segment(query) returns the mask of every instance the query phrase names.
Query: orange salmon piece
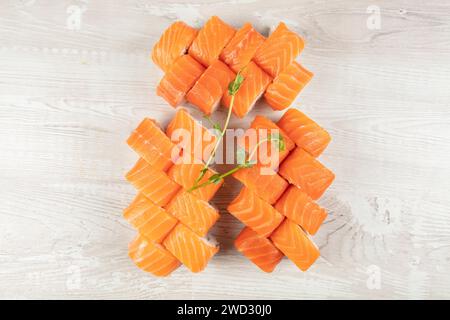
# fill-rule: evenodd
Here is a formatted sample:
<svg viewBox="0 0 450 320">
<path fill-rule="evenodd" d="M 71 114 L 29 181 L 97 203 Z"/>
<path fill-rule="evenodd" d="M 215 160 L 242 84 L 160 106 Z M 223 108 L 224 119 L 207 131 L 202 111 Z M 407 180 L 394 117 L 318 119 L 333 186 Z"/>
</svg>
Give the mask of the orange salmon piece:
<svg viewBox="0 0 450 320">
<path fill-rule="evenodd" d="M 265 168 L 264 170 L 272 170 L 270 173 L 266 171 L 262 175 L 262 168 L 256 164 L 255 166 L 248 168 L 243 168 L 234 173 L 233 176 L 262 199 L 271 204 L 275 203 L 280 196 L 281 196 L 288 186 L 287 180 L 285 180 L 273 170 L 269 168 Z"/>
<path fill-rule="evenodd" d="M 309 82 L 313 78 L 313 73 L 305 69 L 301 65 L 294 61 L 286 69 L 280 73 L 268 87 L 264 96 L 267 103 L 275 110 L 282 110 L 288 108 L 294 101 L 300 92 Z"/>
<path fill-rule="evenodd" d="M 216 209 L 211 206 L 208 202 L 199 199 L 192 194 L 184 190 L 180 190 L 174 198 L 169 203 L 166 207 L 167 212 L 168 212 L 201 237 L 205 236 L 209 230 L 219 218 L 219 214 Z"/>
<path fill-rule="evenodd" d="M 218 252 L 219 248 L 205 239 L 200 237 L 180 222 L 168 235 L 163 242 L 164 247 L 169 251 L 189 269 L 193 272 L 199 272 L 205 269 L 210 259 Z"/>
<path fill-rule="evenodd" d="M 279 127 L 283 129 L 295 143 L 299 147 L 305 150 L 314 157 L 318 157 L 328 145 L 331 140 L 331 138 L 327 131 L 321 127 L 315 122 L 297 109 L 288 109 L 286 112 L 277 123 Z"/>
<path fill-rule="evenodd" d="M 189 47 L 197 35 L 197 30 L 180 21 L 177 21 L 172 24 L 166 29 L 157 43 L 153 47 L 151 56 L 154 63 L 160 67 L 164 72 L 168 72 L 175 60 L 186 53 Z"/>
<path fill-rule="evenodd" d="M 245 23 L 242 28 L 238 30 L 234 36 L 228 44 L 223 50 L 220 55 L 220 59 L 226 63 L 234 72 L 238 72 L 249 63 L 255 54 L 258 48 L 264 43 L 265 37 L 256 31 L 250 23 Z"/>
<path fill-rule="evenodd" d="M 334 173 L 327 168 L 303 149 L 297 147 L 284 161 L 281 165 L 279 172 L 281 176 L 282 176 L 291 183 L 295 185 L 310 196 L 313 200 L 317 200 L 331 184 L 335 177 Z"/>
<path fill-rule="evenodd" d="M 136 153 L 153 167 L 159 170 L 166 171 L 178 157 L 179 151 L 176 147 L 164 133 L 153 119 L 145 118 L 133 132 L 128 139 L 127 143 Z"/>
<path fill-rule="evenodd" d="M 165 99 L 168 103 L 174 107 L 178 106 L 183 100 L 185 95 L 192 87 L 204 71 L 203 66 L 194 59 L 188 55 L 183 55 L 176 60 L 164 76 L 158 85 L 157 90 L 157 95 Z"/>
<path fill-rule="evenodd" d="M 236 93 L 233 107 L 233 111 L 239 118 L 243 118 L 253 107 L 258 99 L 261 97 L 271 81 L 271 77 L 267 74 L 253 62 L 251 62 L 242 70 L 241 74 L 244 78 L 244 79 L 240 88 Z M 230 107 L 231 101 L 231 97 L 227 90 L 222 99 L 222 104 L 228 108 Z"/>
<path fill-rule="evenodd" d="M 327 216 L 326 210 L 322 208 L 310 198 L 307 194 L 297 187 L 292 184 L 283 195 L 276 203 L 275 208 L 289 219 L 298 224 L 309 234 L 314 235 L 317 231 Z"/>
<path fill-rule="evenodd" d="M 181 108 L 177 112 L 169 124 L 166 129 L 166 135 L 183 150 L 183 158 L 181 160 L 187 163 L 201 163 L 201 160 L 206 161 L 212 152 L 216 138 L 213 133 L 192 117 L 186 109 Z M 189 159 L 192 155 L 194 159 Z"/>
<path fill-rule="evenodd" d="M 268 237 L 279 224 L 280 224 L 284 217 L 265 201 L 260 198 L 248 188 L 244 187 L 239 194 L 226 209 L 234 216 L 247 226 L 251 228 L 261 236 Z"/>
<path fill-rule="evenodd" d="M 234 243 L 236 249 L 240 252 L 262 270 L 268 273 L 272 272 L 281 260 L 284 255 L 273 244 L 270 239 L 261 236 L 250 228 L 246 227 L 239 234 Z"/>
<path fill-rule="evenodd" d="M 191 188 L 195 183 L 196 180 L 204 166 L 203 164 L 177 163 L 170 168 L 168 172 L 168 176 L 174 181 L 180 185 L 187 190 Z M 218 184 L 213 183 L 191 191 L 191 194 L 195 196 L 201 200 L 208 201 L 213 198 L 215 194 L 223 183 L 222 179 Z M 204 176 L 198 183 L 198 185 L 206 182 L 212 176 L 217 173 L 209 167 Z"/>
<path fill-rule="evenodd" d="M 158 206 L 162 207 L 168 203 L 175 195 L 180 188 L 180 186 L 174 182 L 163 172 L 154 168 L 145 161 L 144 159 L 140 158 L 135 165 L 126 175 L 126 179 L 140 192 Z"/>
<path fill-rule="evenodd" d="M 143 238 L 142 236 L 138 235 L 129 245 L 129 249 L 128 254 L 131 259 L 139 268 L 156 276 L 163 277 L 168 276 L 172 272 L 178 268 L 181 264 L 172 254 L 159 244 L 150 242 Z"/>
<path fill-rule="evenodd" d="M 170 215 L 162 208 L 154 204 L 142 194 L 138 194 L 132 202 L 129 207 L 124 210 L 123 215 L 126 220 L 135 228 L 139 231 L 139 233 L 149 241 L 153 241 L 158 243 L 162 241 L 165 237 L 178 222 L 175 218 Z"/>
<path fill-rule="evenodd" d="M 278 76 L 287 66 L 291 64 L 304 48 L 304 40 L 295 33 L 288 29 L 286 25 L 281 21 L 277 27 L 259 48 L 253 58 L 254 62 L 272 77 Z"/>
<path fill-rule="evenodd" d="M 320 252 L 314 243 L 310 240 L 301 227 L 287 219 L 286 219 L 274 232 L 270 237 L 276 247 L 280 250 L 303 271 L 306 271 L 316 260 L 320 256 Z"/>
<path fill-rule="evenodd" d="M 205 24 L 194 40 L 189 50 L 189 54 L 206 67 L 210 65 L 213 61 L 218 59 L 221 52 L 235 34 L 236 30 L 216 16 L 212 16 Z"/>
<path fill-rule="evenodd" d="M 215 111 L 220 103 L 223 94 L 227 91 L 228 85 L 234 80 L 235 76 L 234 72 L 229 67 L 219 60 L 215 60 L 206 70 L 201 76 L 186 96 L 186 100 L 197 107 L 206 114 L 209 115 Z"/>
</svg>

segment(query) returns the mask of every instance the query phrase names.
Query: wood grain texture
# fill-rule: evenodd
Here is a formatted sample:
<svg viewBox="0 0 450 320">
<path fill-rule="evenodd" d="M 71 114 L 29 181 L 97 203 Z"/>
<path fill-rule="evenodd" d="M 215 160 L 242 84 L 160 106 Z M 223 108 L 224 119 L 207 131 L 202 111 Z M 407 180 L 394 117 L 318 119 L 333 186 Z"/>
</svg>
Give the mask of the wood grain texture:
<svg viewBox="0 0 450 320">
<path fill-rule="evenodd" d="M 133 299 L 272 298 L 276 299 L 341 298 L 450 298 L 450 138 L 450 3 L 442 1 L 380 1 L 322 0 L 254 1 L 152 1 L 146 0 L 90 1 L 8 0 L 0 4 L 0 298 L 116 298 Z M 137 269 L 127 257 L 127 244 L 135 233 L 120 215 L 134 195 L 134 190 L 122 177 L 137 157 L 125 144 L 126 137 L 144 116 L 154 117 L 165 125 L 175 111 L 154 93 L 162 74 L 149 60 L 151 46 L 170 23 L 178 18 L 199 27 L 210 15 L 219 14 L 226 21 L 237 27 L 248 21 L 265 33 L 281 19 L 306 38 L 306 48 L 301 56 L 302 63 L 316 75 L 295 104 L 329 131 L 334 140 L 320 159 L 336 173 L 337 180 L 319 203 L 330 211 L 327 221 L 314 238 L 323 256 L 307 273 L 302 273 L 286 258 L 273 274 L 263 274 L 233 248 L 232 242 L 242 225 L 225 212 L 226 205 L 239 190 L 238 183 L 229 179 L 214 201 L 223 215 L 213 231 L 223 248 L 203 273 L 194 275 L 182 268 L 166 279 L 157 279 Z M 261 102 L 245 120 L 233 119 L 232 127 L 245 127 L 257 112 L 278 120 L 280 115 Z M 381 10 L 381 29 L 371 31 L 366 25 L 369 5 L 378 5 Z M 79 30 L 70 30 L 74 11 L 84 8 Z M 380 273 L 380 287 L 369 285 L 373 271 Z M 219 120 L 225 116 L 222 108 L 214 117 Z"/>
</svg>

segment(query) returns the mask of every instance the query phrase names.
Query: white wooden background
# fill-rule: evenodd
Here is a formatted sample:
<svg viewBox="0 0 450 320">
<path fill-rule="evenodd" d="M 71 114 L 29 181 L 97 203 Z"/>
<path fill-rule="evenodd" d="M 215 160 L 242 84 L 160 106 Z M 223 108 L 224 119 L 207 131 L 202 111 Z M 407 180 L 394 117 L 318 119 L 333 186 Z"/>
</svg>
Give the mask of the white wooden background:
<svg viewBox="0 0 450 320">
<path fill-rule="evenodd" d="M 224 1 L 74 0 L 0 0 L 0 298 L 142 298 L 146 299 L 257 298 L 450 298 L 450 90 L 450 2 L 438 0 L 382 1 L 266 0 Z M 337 175 L 336 181 L 320 202 L 330 211 L 329 217 L 315 238 L 323 257 L 306 273 L 301 273 L 289 260 L 284 260 L 273 274 L 263 274 L 233 248 L 232 242 L 241 225 L 223 209 L 240 187 L 230 179 L 215 200 L 223 215 L 213 232 L 223 247 L 204 273 L 194 275 L 182 268 L 166 279 L 157 279 L 137 269 L 127 257 L 127 245 L 135 233 L 122 218 L 121 211 L 134 196 L 134 190 L 122 177 L 137 157 L 125 144 L 126 137 L 144 116 L 151 116 L 165 124 L 175 111 L 154 94 L 161 73 L 149 60 L 150 49 L 161 33 L 173 20 L 181 19 L 199 27 L 213 13 L 237 27 L 250 20 L 263 33 L 281 20 L 305 37 L 307 45 L 302 55 L 302 63 L 316 74 L 312 83 L 305 89 L 296 105 L 329 130 L 334 140 L 321 158 Z M 367 28 L 367 7 L 377 4 L 382 12 L 380 29 Z M 257 112 L 278 120 L 280 115 L 262 104 L 243 121 L 233 120 L 233 126 L 245 126 Z M 222 109 L 216 116 L 219 120 L 225 114 Z"/>
</svg>

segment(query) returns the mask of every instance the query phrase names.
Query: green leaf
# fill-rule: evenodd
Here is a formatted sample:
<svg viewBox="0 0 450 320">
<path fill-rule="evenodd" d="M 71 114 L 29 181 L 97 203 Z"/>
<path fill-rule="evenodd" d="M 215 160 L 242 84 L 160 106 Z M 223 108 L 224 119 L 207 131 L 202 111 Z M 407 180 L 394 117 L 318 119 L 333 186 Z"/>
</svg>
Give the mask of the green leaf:
<svg viewBox="0 0 450 320">
<path fill-rule="evenodd" d="M 255 164 L 256 166 L 256 160 L 249 160 L 245 162 L 244 163 L 242 166 L 244 168 L 250 168 L 254 166 Z"/>
<path fill-rule="evenodd" d="M 207 180 L 210 181 L 211 183 L 218 184 L 222 179 L 222 178 L 221 174 L 218 173 L 213 175 Z"/>
<path fill-rule="evenodd" d="M 238 164 L 244 164 L 246 161 L 246 151 L 245 149 L 241 147 L 237 147 L 236 154 L 236 160 Z"/>
<path fill-rule="evenodd" d="M 276 146 L 279 151 L 284 151 L 285 149 L 285 144 L 283 136 L 278 132 L 270 134 L 267 140 L 270 142 L 275 142 L 277 143 Z"/>
<path fill-rule="evenodd" d="M 234 80 L 231 82 L 230 83 L 228 87 L 228 93 L 232 96 L 234 96 L 237 92 L 241 86 L 244 80 L 244 78 L 241 74 L 240 71 L 236 76 Z"/>
</svg>

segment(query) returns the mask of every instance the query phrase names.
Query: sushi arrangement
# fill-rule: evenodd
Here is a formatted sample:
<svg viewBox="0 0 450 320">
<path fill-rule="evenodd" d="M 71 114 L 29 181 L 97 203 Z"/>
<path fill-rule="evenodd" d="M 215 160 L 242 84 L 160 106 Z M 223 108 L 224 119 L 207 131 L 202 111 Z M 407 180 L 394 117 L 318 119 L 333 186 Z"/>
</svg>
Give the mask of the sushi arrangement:
<svg viewBox="0 0 450 320">
<path fill-rule="evenodd" d="M 327 211 L 316 203 L 334 180 L 334 174 L 317 159 L 326 148 L 331 139 L 327 131 L 297 109 L 288 109 L 277 123 L 259 114 L 254 118 L 242 139 L 238 139 L 238 145 L 249 157 L 227 173 L 218 173 L 209 166 L 225 133 L 232 113 L 243 119 L 262 96 L 273 110 L 283 110 L 289 107 L 314 75 L 296 61 L 304 46 L 304 40 L 281 22 L 268 37 L 261 35 L 248 23 L 237 30 L 213 15 L 199 31 L 178 20 L 168 27 L 154 46 L 151 55 L 152 60 L 165 73 L 157 87 L 157 94 L 175 108 L 187 101 L 208 116 L 221 105 L 228 109 L 228 116 L 223 127 L 214 123 L 215 132 L 203 126 L 185 108 L 178 108 L 164 132 L 155 119 L 145 118 L 130 135 L 127 142 L 140 158 L 126 175 L 126 180 L 136 188 L 137 196 L 123 212 L 124 217 L 137 231 L 137 236 L 129 245 L 129 256 L 136 266 L 156 276 L 167 276 L 182 265 L 194 272 L 201 272 L 220 248 L 207 234 L 220 217 L 219 211 L 209 203 L 229 175 L 238 180 L 243 186 L 236 198 L 228 205 L 227 211 L 245 225 L 234 242 L 236 249 L 264 272 L 272 272 L 284 256 L 305 272 L 321 254 L 310 236 L 316 233 L 327 216 Z M 250 142 L 251 133 L 255 133 L 255 141 Z"/>
<path fill-rule="evenodd" d="M 214 112 L 219 105 L 229 108 L 231 99 L 226 89 L 228 85 L 237 73 L 241 72 L 245 80 L 236 96 L 233 112 L 240 118 L 244 117 L 253 107 L 260 97 L 264 96 L 266 102 L 275 110 L 282 110 L 289 107 L 303 88 L 314 75 L 295 61 L 305 46 L 303 39 L 281 22 L 267 38 L 255 30 L 251 24 L 247 23 L 241 28 L 236 30 L 216 16 L 212 16 L 199 31 L 182 22 L 174 22 L 163 34 L 152 50 L 152 60 L 165 74 L 157 87 L 157 93 L 175 108 L 185 100 L 208 115 Z"/>
</svg>

